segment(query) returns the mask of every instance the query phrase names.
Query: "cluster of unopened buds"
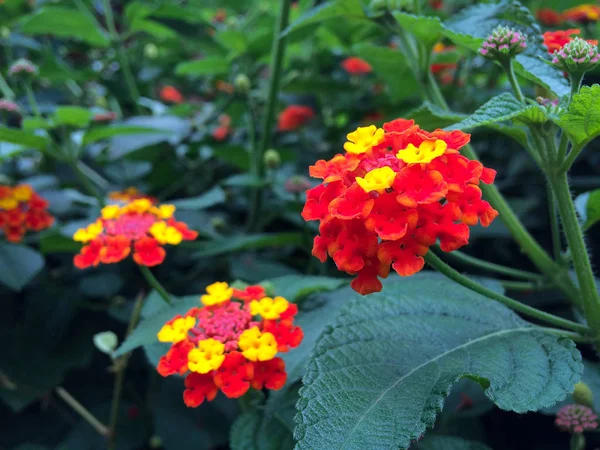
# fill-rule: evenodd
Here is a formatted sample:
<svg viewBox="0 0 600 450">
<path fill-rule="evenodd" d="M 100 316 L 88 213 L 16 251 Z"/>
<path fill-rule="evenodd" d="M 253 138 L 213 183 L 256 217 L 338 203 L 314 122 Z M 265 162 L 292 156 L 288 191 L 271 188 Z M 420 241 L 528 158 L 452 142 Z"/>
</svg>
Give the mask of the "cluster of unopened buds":
<svg viewBox="0 0 600 450">
<path fill-rule="evenodd" d="M 559 410 L 556 416 L 555 423 L 559 429 L 566 432 L 573 433 L 583 433 L 583 432 L 596 430 L 598 426 L 598 417 L 590 407 L 578 404 L 571 404 L 563 407 Z"/>
<path fill-rule="evenodd" d="M 527 36 L 524 34 L 510 28 L 502 26 L 499 26 L 494 29 L 491 35 L 486 38 L 480 49 L 480 54 L 489 59 L 500 60 L 512 58 L 526 49 L 527 45 Z"/>
<path fill-rule="evenodd" d="M 574 39 L 567 43 L 560 50 L 555 50 L 552 56 L 552 64 L 556 67 L 568 73 L 583 73 L 594 69 L 600 62 L 600 57 L 597 46 L 576 36 Z"/>
<path fill-rule="evenodd" d="M 6 239 L 11 242 L 20 242 L 28 230 L 36 231 L 40 231 L 49 227 L 54 223 L 54 219 L 47 210 L 48 202 L 35 192 L 33 188 L 25 183 L 14 187 L 4 185 L 0 185 L 0 227 L 3 231 Z"/>
<path fill-rule="evenodd" d="M 330 256 L 340 270 L 357 277 L 352 281 L 352 288 L 362 294 L 380 291 L 382 287 L 379 277 L 386 278 L 391 267 L 402 276 L 411 275 L 423 269 L 425 256 L 430 246 L 439 241 L 442 251 L 450 252 L 467 244 L 470 232 L 469 226 L 479 223 L 487 227 L 498 214 L 482 197 L 479 181 L 489 184 L 494 181 L 495 171 L 459 154 L 459 150 L 469 142 L 471 136 L 460 131 L 437 130 L 430 132 L 423 130 L 411 120 L 398 119 L 383 125 L 383 129 L 374 126 L 362 127 L 347 135 L 348 141 L 344 144 L 345 154 L 338 154 L 328 161 L 320 160 L 310 168 L 310 176 L 324 180 L 322 184 L 307 191 L 307 199 L 302 214 L 304 220 L 320 220 L 319 235 L 314 238 L 313 255 L 323 262 Z"/>
<path fill-rule="evenodd" d="M 284 361 L 276 354 L 286 352 L 300 344 L 303 338 L 302 329 L 293 323 L 298 310 L 296 305 L 288 302 L 284 297 L 268 297 L 263 286 L 249 286 L 242 290 L 232 288 L 226 282 L 218 282 L 206 287 L 207 294 L 201 296 L 202 307 L 193 307 L 184 315 L 175 317 L 164 325 L 157 335 L 158 341 L 171 343 L 171 349 L 160 359 L 157 369 L 162 376 L 187 375 L 185 381 L 184 402 L 189 407 L 197 407 L 206 400 L 210 401 L 214 399 L 219 390 L 229 398 L 237 398 L 245 394 L 251 387 L 257 390 L 266 389 L 277 390 L 283 387 L 287 378 Z"/>
<path fill-rule="evenodd" d="M 23 58 L 16 61 L 11 65 L 9 69 L 8 74 L 13 77 L 35 77 L 38 73 L 38 67 L 29 60 Z"/>
<path fill-rule="evenodd" d="M 145 266 L 156 266 L 164 261 L 166 254 L 164 244 L 177 245 L 186 240 L 194 240 L 197 236 L 197 232 L 188 229 L 187 225 L 174 219 L 175 206 L 166 204 L 156 205 L 150 198 L 138 198 L 124 205 L 114 204 L 106 206 L 102 209 L 100 218 L 85 228 L 79 229 L 73 236 L 74 240 L 85 244 L 78 255 L 74 259 L 75 266 L 82 269 L 103 264 L 117 263 L 129 256 L 133 247 L 133 259 L 137 264 Z"/>
</svg>

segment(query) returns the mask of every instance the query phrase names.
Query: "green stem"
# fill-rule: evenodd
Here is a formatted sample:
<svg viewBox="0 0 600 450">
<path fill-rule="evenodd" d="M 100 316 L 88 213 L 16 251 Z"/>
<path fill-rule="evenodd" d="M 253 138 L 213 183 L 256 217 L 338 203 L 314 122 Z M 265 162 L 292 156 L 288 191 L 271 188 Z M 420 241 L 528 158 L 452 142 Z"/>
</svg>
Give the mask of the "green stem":
<svg viewBox="0 0 600 450">
<path fill-rule="evenodd" d="M 558 152 L 558 159 L 559 163 L 560 163 L 564 162 L 565 156 L 566 158 L 568 143 L 568 137 L 564 130 L 561 133 L 561 134 Z"/>
<path fill-rule="evenodd" d="M 570 443 L 570 450 L 585 450 L 586 444 L 586 440 L 583 434 L 581 433 L 576 433 L 571 436 Z"/>
<path fill-rule="evenodd" d="M 56 394 L 86 421 L 90 425 L 102 436 L 106 437 L 110 435 L 109 429 L 101 422 L 86 408 L 67 392 L 63 387 L 59 386 L 55 390 Z"/>
<path fill-rule="evenodd" d="M 90 180 L 82 170 L 77 160 L 73 160 L 72 158 L 68 158 L 67 161 L 69 165 L 84 188 L 89 194 L 96 198 L 100 207 L 103 207 L 105 204 L 105 199 L 103 195 L 97 190 Z"/>
<path fill-rule="evenodd" d="M 580 324 L 545 312 L 521 303 L 506 296 L 485 287 L 458 272 L 445 263 L 436 255 L 432 252 L 428 252 L 425 256 L 425 261 L 438 271 L 450 279 L 471 290 L 499 302 L 512 309 L 525 315 L 551 324 L 557 326 L 586 334 L 591 331 L 585 326 Z"/>
<path fill-rule="evenodd" d="M 551 227 L 553 249 L 553 253 L 555 261 L 562 261 L 562 247 L 560 230 L 557 213 L 555 196 L 550 183 L 547 180 L 546 186 L 548 201 L 549 215 Z"/>
<path fill-rule="evenodd" d="M 543 278 L 541 275 L 493 263 L 471 256 L 459 251 L 455 251 L 448 253 L 444 253 L 444 256 L 459 262 L 490 272 L 492 272 L 521 279 L 540 282 Z"/>
<path fill-rule="evenodd" d="M 552 189 L 556 196 L 560 217 L 563 225 L 563 229 L 568 245 L 573 257 L 573 264 L 577 277 L 583 300 L 583 307 L 587 322 L 594 331 L 597 336 L 600 336 L 600 296 L 595 283 L 594 276 L 575 208 L 573 203 L 566 173 L 562 173 L 551 177 Z"/>
<path fill-rule="evenodd" d="M 592 344 L 597 342 L 597 339 L 591 336 L 583 336 L 579 333 L 571 332 L 559 329 L 544 327 L 538 327 L 539 330 L 548 333 L 556 335 L 563 337 L 567 337 L 575 342 L 587 344 Z"/>
<path fill-rule="evenodd" d="M 584 148 L 584 145 L 573 145 L 568 155 L 564 161 L 561 165 L 558 170 L 559 172 L 564 173 L 568 172 L 577 158 Z"/>
<path fill-rule="evenodd" d="M 2 74 L 0 74 L 0 90 L 5 98 L 9 100 L 14 100 L 15 96 L 14 92 L 12 91 Z"/>
<path fill-rule="evenodd" d="M 545 287 L 543 284 L 527 281 L 513 281 L 499 280 L 502 285 L 505 289 L 511 290 L 524 291 L 534 291 L 543 289 Z"/>
<path fill-rule="evenodd" d="M 262 129 L 262 133 L 260 144 L 252 149 L 253 154 L 252 157 L 251 174 L 260 179 L 264 178 L 265 170 L 263 156 L 271 141 L 271 134 L 276 110 L 284 56 L 286 47 L 286 38 L 280 35 L 288 25 L 291 0 L 281 0 L 280 5 L 280 9 L 277 21 L 274 31 L 274 37 L 271 55 L 270 70 L 270 77 L 267 104 Z M 261 208 L 263 193 L 263 186 L 259 186 L 253 190 L 247 226 L 249 230 L 255 231 Z"/>
<path fill-rule="evenodd" d="M 522 103 L 526 103 L 525 98 L 517 81 L 512 62 L 512 59 L 510 59 L 501 62 L 501 66 L 502 66 L 506 74 L 511 85 L 513 91 L 517 99 Z"/>
<path fill-rule="evenodd" d="M 120 65 L 123 72 L 124 78 L 134 104 L 134 108 L 137 113 L 141 112 L 139 102 L 140 96 L 130 64 L 116 28 L 113 12 L 110 2 L 110 0 L 103 0 L 103 7 L 108 29 L 113 41 L 117 43 L 117 47 L 116 50 Z"/>
<path fill-rule="evenodd" d="M 120 399 L 121 399 L 126 370 L 130 353 L 127 353 L 120 357 L 114 364 L 117 370 L 111 405 L 110 422 L 109 428 L 110 432 L 108 442 L 108 450 L 114 450 L 116 442 L 115 440 L 119 415 L 119 411 Z M 144 295 L 140 292 L 136 300 L 128 326 L 126 337 L 129 336 L 139 321 L 143 305 Z"/>
<path fill-rule="evenodd" d="M 152 288 L 156 290 L 161 297 L 167 304 L 171 305 L 172 303 L 170 296 L 166 290 L 154 276 L 150 270 L 147 266 L 139 265 L 140 270 L 142 274 L 148 283 Z"/>
<path fill-rule="evenodd" d="M 34 94 L 32 90 L 31 84 L 28 80 L 25 85 L 26 94 L 27 96 L 30 107 L 36 118 L 39 119 L 41 118 L 41 114 Z"/>
</svg>

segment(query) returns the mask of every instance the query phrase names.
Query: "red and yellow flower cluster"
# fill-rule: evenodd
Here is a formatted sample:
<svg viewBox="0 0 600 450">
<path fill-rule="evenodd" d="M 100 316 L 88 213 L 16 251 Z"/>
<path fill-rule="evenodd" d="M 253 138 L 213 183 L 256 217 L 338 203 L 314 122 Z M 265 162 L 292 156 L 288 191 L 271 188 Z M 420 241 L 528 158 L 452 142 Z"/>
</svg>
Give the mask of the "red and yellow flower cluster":
<svg viewBox="0 0 600 450">
<path fill-rule="evenodd" d="M 597 22 L 600 18 L 600 6 L 591 4 L 583 4 L 571 8 L 561 12 L 556 11 L 550 8 L 544 8 L 540 9 L 535 13 L 538 20 L 545 25 L 554 26 L 564 22 L 573 22 L 585 24 L 591 22 Z"/>
<path fill-rule="evenodd" d="M 128 203 L 134 200 L 143 199 L 147 199 L 153 203 L 157 203 L 157 199 L 151 196 L 147 195 L 134 187 L 129 187 L 121 191 L 114 191 L 110 192 L 108 196 L 109 200 L 116 202 L 123 203 Z"/>
<path fill-rule="evenodd" d="M 194 240 L 198 233 L 189 229 L 185 223 L 175 221 L 174 217 L 175 205 L 156 205 L 147 198 L 138 198 L 124 205 L 109 205 L 104 207 L 101 212 L 101 218 L 84 228 L 78 230 L 73 236 L 74 240 L 86 244 L 74 258 L 74 263 L 77 268 L 83 269 L 93 266 L 97 266 L 101 263 L 107 264 L 120 262 L 130 254 L 133 247 L 133 259 L 137 264 L 145 266 L 156 266 L 164 261 L 166 254 L 163 244 L 178 245 L 184 240 Z"/>
<path fill-rule="evenodd" d="M 297 306 L 280 297 L 269 298 L 261 286 L 250 286 L 243 290 L 233 289 L 225 282 L 218 282 L 206 287 L 207 294 L 200 297 L 203 307 L 194 307 L 183 316 L 178 315 L 164 325 L 157 335 L 159 341 L 172 343 L 171 349 L 160 359 L 157 370 L 163 376 L 188 374 L 185 380 L 184 402 L 189 407 L 197 407 L 205 400 L 212 401 L 220 389 L 228 398 L 237 398 L 245 394 L 251 387 L 257 390 L 266 389 L 278 390 L 284 385 L 287 377 L 284 360 L 275 356 L 298 346 L 303 338 L 302 328 L 294 325 L 294 317 L 297 313 Z"/>
<path fill-rule="evenodd" d="M 310 168 L 310 176 L 324 180 L 322 184 L 307 191 L 307 199 L 302 214 L 304 220 L 320 220 L 320 234 L 314 238 L 313 255 L 323 262 L 330 256 L 340 270 L 356 276 L 352 283 L 352 288 L 363 295 L 382 290 L 382 285 L 378 277 L 386 278 L 391 266 L 399 275 L 408 276 L 420 271 L 424 265 L 423 256 L 438 239 L 443 251 L 450 252 L 468 244 L 470 226 L 479 223 L 487 227 L 498 214 L 482 197 L 479 181 L 489 184 L 494 181 L 495 171 L 459 154 L 459 149 L 469 142 L 471 136 L 460 131 L 447 132 L 439 129 L 432 132 L 423 130 L 411 120 L 398 119 L 383 125 L 383 130 L 375 126 L 361 127 L 347 136 L 348 140 L 344 146 L 346 154 L 338 154 L 328 161 L 320 160 Z"/>
<path fill-rule="evenodd" d="M 295 131 L 309 121 L 315 116 L 315 112 L 311 107 L 302 105 L 289 105 L 279 114 L 278 121 L 278 131 Z"/>
<path fill-rule="evenodd" d="M 0 185 L 0 227 L 4 232 L 6 239 L 11 242 L 20 242 L 28 230 L 36 231 L 40 231 L 49 227 L 54 223 L 54 218 L 47 212 L 48 202 L 35 192 L 31 186 L 24 184 L 13 187 L 5 185 Z"/>
<path fill-rule="evenodd" d="M 570 42 L 581 33 L 579 29 L 568 29 L 566 30 L 548 31 L 543 34 L 544 43 L 548 49 L 548 53 L 552 54 L 556 51 L 559 51 L 565 45 Z M 589 44 L 597 45 L 599 41 L 593 40 L 588 40 Z"/>
</svg>

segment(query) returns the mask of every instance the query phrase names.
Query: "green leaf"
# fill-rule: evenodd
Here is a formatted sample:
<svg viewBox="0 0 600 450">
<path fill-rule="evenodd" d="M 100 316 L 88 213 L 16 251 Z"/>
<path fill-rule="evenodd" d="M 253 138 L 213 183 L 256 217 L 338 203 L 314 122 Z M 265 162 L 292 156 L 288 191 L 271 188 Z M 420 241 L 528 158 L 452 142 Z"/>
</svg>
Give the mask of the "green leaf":
<svg viewBox="0 0 600 450">
<path fill-rule="evenodd" d="M 82 245 L 81 243 L 73 241 L 71 237 L 66 236 L 56 229 L 48 230 L 42 233 L 40 237 L 39 244 L 40 250 L 44 255 L 52 253 L 70 253 L 75 254 L 81 249 Z"/>
<path fill-rule="evenodd" d="M 0 126 L 0 142 L 6 142 L 23 146 L 29 148 L 40 150 L 44 150 L 50 143 L 49 138 L 35 135 L 31 133 L 12 128 L 9 128 Z"/>
<path fill-rule="evenodd" d="M 302 245 L 303 239 L 302 233 L 292 232 L 285 232 L 281 233 L 267 233 L 251 235 L 238 235 L 208 242 L 201 242 L 193 246 L 201 249 L 193 254 L 194 258 L 203 258 L 235 252 L 243 250 L 285 246 L 289 245 L 296 246 Z"/>
<path fill-rule="evenodd" d="M 418 124 L 425 129 L 432 129 L 443 128 L 455 124 L 468 117 L 466 114 L 446 110 L 437 106 L 427 101 L 425 101 L 422 105 L 404 115 L 406 118 L 413 119 Z"/>
<path fill-rule="evenodd" d="M 135 135 L 145 133 L 157 133 L 164 134 L 165 130 L 137 126 L 117 125 L 113 125 L 111 126 L 107 126 L 95 127 L 85 133 L 83 137 L 83 144 L 86 145 L 105 139 L 116 136 L 129 135 Z"/>
<path fill-rule="evenodd" d="M 228 73 L 231 64 L 224 58 L 214 56 L 212 57 L 208 57 L 198 60 L 179 63 L 175 68 L 175 74 L 180 75 L 200 76 L 207 75 L 219 75 Z"/>
<path fill-rule="evenodd" d="M 581 381 L 589 387 L 593 393 L 593 408 L 596 412 L 600 407 L 600 363 L 594 362 L 587 360 L 583 360 L 584 370 L 581 379 Z M 545 408 L 540 411 L 545 414 L 554 415 L 564 406 L 574 403 L 573 396 L 568 396 L 567 398 L 548 408 Z"/>
<path fill-rule="evenodd" d="M 174 39 L 179 37 L 178 33 L 174 30 L 158 22 L 152 20 L 142 19 L 135 19 L 132 24 L 130 28 L 132 32 L 142 32 L 147 34 L 159 40 Z"/>
<path fill-rule="evenodd" d="M 491 450 L 489 447 L 479 442 L 466 440 L 458 437 L 438 435 L 434 435 L 430 436 L 426 436 L 422 441 L 420 441 L 414 446 L 415 450 Z"/>
<path fill-rule="evenodd" d="M 320 292 L 325 292 L 337 289 L 348 282 L 346 279 L 320 276 L 296 275 L 289 275 L 271 279 L 265 281 L 270 283 L 273 287 L 275 295 L 281 296 L 290 301 L 295 303 L 312 294 Z"/>
<path fill-rule="evenodd" d="M 397 11 L 392 13 L 394 17 L 400 26 L 414 35 L 415 37 L 426 45 L 427 49 L 431 49 L 440 39 L 444 30 L 444 27 L 438 17 L 432 16 L 417 16 L 402 12 Z"/>
<path fill-rule="evenodd" d="M 480 3 L 466 8 L 444 23 L 444 34 L 456 44 L 467 47 L 477 52 L 484 39 L 499 25 L 510 26 L 528 35 L 526 50 L 515 58 L 515 68 L 518 74 L 545 87 L 560 97 L 569 94 L 569 86 L 561 72 L 547 65 L 540 57 L 547 58 L 547 50 L 543 43 L 540 28 L 535 19 L 528 10 L 517 1 L 509 0 L 504 0 L 497 3 Z"/>
<path fill-rule="evenodd" d="M 8 244 L 0 244 L 0 282 L 9 288 L 14 291 L 21 291 L 43 268 L 45 264 L 44 259 L 40 253 L 24 245 Z"/>
<path fill-rule="evenodd" d="M 77 10 L 55 6 L 47 6 L 40 9 L 34 13 L 23 18 L 21 22 L 21 31 L 26 34 L 31 34 L 35 35 L 44 34 L 68 38 L 73 38 L 87 43 L 94 46 L 105 47 L 109 46 L 109 40 L 105 32 L 97 26 L 96 22 L 92 20 L 89 16 Z"/>
<path fill-rule="evenodd" d="M 383 291 L 365 298 L 355 295 L 342 310 L 333 326 L 326 329 L 317 343 L 303 380 L 294 435 L 298 442 L 296 450 L 320 448 L 334 449 L 395 448 L 407 449 L 428 427 L 432 427 L 454 382 L 467 376 L 481 383 L 487 396 L 502 409 L 523 413 L 549 406 L 564 398 L 581 376 L 582 368 L 581 357 L 572 341 L 540 331 L 500 304 L 489 300 L 436 274 L 422 273 L 417 276 L 384 283 Z"/>
<path fill-rule="evenodd" d="M 62 107 L 57 107 L 53 115 L 53 119 L 56 125 L 64 125 L 82 128 L 86 127 L 90 122 L 94 114 L 87 109 L 75 106 L 60 106 Z"/>
<path fill-rule="evenodd" d="M 171 296 L 173 304 L 164 306 L 149 315 L 143 313 L 143 318 L 139 324 L 121 345 L 117 349 L 114 353 L 115 358 L 125 354 L 141 346 L 157 343 L 157 334 L 164 324 L 178 314 L 183 315 L 190 309 L 195 306 L 200 306 L 199 294 L 194 296 L 179 297 Z M 144 305 L 144 309 L 151 304 L 147 301 L 146 305 Z"/>
<path fill-rule="evenodd" d="M 335 19 L 340 20 L 351 19 L 361 19 L 368 20 L 361 3 L 360 0 L 333 0 L 321 4 L 307 11 L 291 24 L 287 28 L 281 35 L 284 36 L 301 29 L 307 26 L 320 23 L 324 21 Z"/>
<path fill-rule="evenodd" d="M 215 34 L 214 38 L 216 42 L 220 44 L 224 48 L 230 52 L 232 56 L 238 56 L 246 52 L 248 48 L 248 42 L 245 33 L 235 30 L 222 30 Z"/>
<path fill-rule="evenodd" d="M 243 173 L 239 174 L 233 175 L 221 180 L 220 183 L 225 186 L 236 187 L 260 187 L 268 185 L 268 180 L 259 178 L 255 175 L 248 173 Z"/>
<path fill-rule="evenodd" d="M 590 86 L 583 86 L 578 94 L 574 95 L 567 111 L 560 116 L 559 125 L 565 129 L 574 143 L 579 146 L 585 145 L 590 141 L 600 135 L 600 85 L 596 84 Z"/>
<path fill-rule="evenodd" d="M 268 402 L 266 407 L 257 407 L 239 416 L 231 426 L 230 437 L 230 450 L 285 450 L 293 448 L 294 442 L 292 434 L 294 413 L 297 400 L 297 389 L 290 389 L 283 395 L 277 397 L 277 402 Z"/>
<path fill-rule="evenodd" d="M 584 230 L 588 229 L 595 224 L 600 221 L 600 189 L 596 189 L 596 190 L 584 193 L 578 196 L 575 201 L 578 212 L 583 223 Z"/>
<path fill-rule="evenodd" d="M 177 209 L 196 210 L 201 210 L 225 202 L 226 196 L 222 188 L 216 186 L 203 194 L 198 196 L 184 199 L 169 201 L 169 203 L 174 205 Z"/>
<path fill-rule="evenodd" d="M 445 129 L 450 130 L 459 130 L 470 129 L 482 126 L 485 126 L 513 119 L 518 119 L 525 122 L 530 117 L 533 121 L 535 117 L 532 111 L 540 106 L 536 105 L 525 105 L 517 100 L 511 93 L 503 93 L 491 99 L 483 105 L 467 118 L 456 124 L 450 126 Z"/>
<path fill-rule="evenodd" d="M 353 46 L 353 50 L 357 56 L 367 61 L 372 67 L 375 74 L 385 82 L 394 101 L 397 101 L 415 94 L 419 88 L 418 84 L 410 67 L 403 54 L 397 50 L 385 47 L 378 46 L 371 44 L 364 43 Z"/>
</svg>

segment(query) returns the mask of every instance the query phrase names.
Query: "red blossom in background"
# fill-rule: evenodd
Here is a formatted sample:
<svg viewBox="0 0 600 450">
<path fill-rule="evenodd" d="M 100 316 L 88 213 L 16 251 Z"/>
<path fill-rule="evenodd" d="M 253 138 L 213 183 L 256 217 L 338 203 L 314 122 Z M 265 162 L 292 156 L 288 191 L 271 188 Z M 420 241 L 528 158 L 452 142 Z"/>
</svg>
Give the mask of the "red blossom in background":
<svg viewBox="0 0 600 450">
<path fill-rule="evenodd" d="M 569 21 L 583 24 L 591 22 L 597 22 L 600 17 L 600 6 L 591 4 L 582 4 L 563 11 L 562 16 L 565 21 Z"/>
<path fill-rule="evenodd" d="M 536 11 L 536 17 L 543 25 L 550 26 L 554 26 L 558 25 L 563 22 L 563 17 L 560 12 L 554 10 L 550 8 L 542 8 Z"/>
<path fill-rule="evenodd" d="M 182 94 L 173 86 L 166 86 L 161 89 L 160 94 L 160 99 L 166 102 L 175 103 L 182 103 L 184 99 Z"/>
<path fill-rule="evenodd" d="M 24 184 L 13 187 L 5 185 L 0 185 L 0 228 L 4 233 L 6 239 L 11 242 L 20 242 L 27 231 L 40 231 L 50 227 L 54 222 L 54 218 L 47 212 L 48 202 L 35 192 L 31 186 Z"/>
<path fill-rule="evenodd" d="M 372 72 L 372 66 L 364 60 L 358 57 L 349 57 L 343 60 L 341 64 L 344 69 L 350 74 L 355 75 L 363 75 Z"/>
<path fill-rule="evenodd" d="M 543 34 L 544 43 L 548 49 L 548 53 L 552 54 L 556 51 L 560 50 L 565 45 L 570 42 L 576 37 L 580 35 L 581 31 L 578 29 L 568 29 L 566 30 L 548 31 Z M 597 45 L 599 41 L 593 40 L 586 41 L 592 44 Z"/>
<path fill-rule="evenodd" d="M 226 114 L 221 114 L 218 120 L 218 126 L 213 130 L 212 135 L 215 140 L 220 141 L 224 141 L 229 135 L 231 131 L 231 118 Z"/>
<path fill-rule="evenodd" d="M 278 122 L 278 131 L 295 131 L 315 116 L 314 110 L 310 106 L 294 105 L 290 105 L 283 110 L 279 115 Z"/>
</svg>

